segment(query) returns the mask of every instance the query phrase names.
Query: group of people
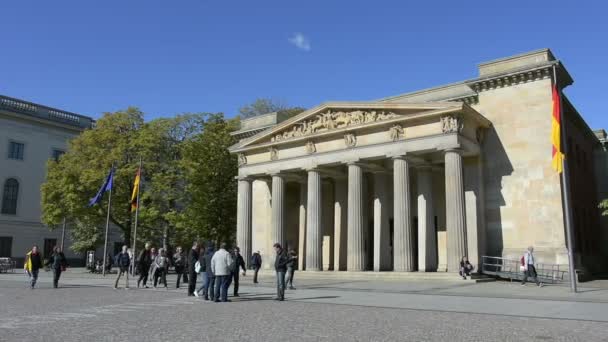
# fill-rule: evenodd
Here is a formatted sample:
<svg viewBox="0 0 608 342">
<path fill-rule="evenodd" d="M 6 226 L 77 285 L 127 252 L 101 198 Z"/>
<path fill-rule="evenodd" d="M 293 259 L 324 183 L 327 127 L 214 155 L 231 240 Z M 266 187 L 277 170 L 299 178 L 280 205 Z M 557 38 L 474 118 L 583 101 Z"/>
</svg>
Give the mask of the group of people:
<svg viewBox="0 0 608 342">
<path fill-rule="evenodd" d="M 54 247 L 51 256 L 43 264 L 43 259 L 38 249 L 38 245 L 34 245 L 31 251 L 27 253 L 24 264 L 24 268 L 29 277 L 29 284 L 31 289 L 34 289 L 38 279 L 39 271 L 44 266 L 49 267 L 53 272 L 53 287 L 57 288 L 61 274 L 68 266 L 65 256 L 60 247 Z"/>
</svg>

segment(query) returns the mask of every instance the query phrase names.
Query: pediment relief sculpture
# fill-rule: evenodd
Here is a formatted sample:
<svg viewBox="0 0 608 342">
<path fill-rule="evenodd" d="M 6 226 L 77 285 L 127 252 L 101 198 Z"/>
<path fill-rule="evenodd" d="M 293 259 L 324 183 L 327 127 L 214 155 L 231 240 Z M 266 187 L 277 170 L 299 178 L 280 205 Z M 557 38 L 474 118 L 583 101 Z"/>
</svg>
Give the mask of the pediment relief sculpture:
<svg viewBox="0 0 608 342">
<path fill-rule="evenodd" d="M 463 131 L 464 125 L 463 121 L 460 117 L 456 116 L 442 116 L 441 119 L 442 132 L 445 133 L 459 133 Z"/>
<path fill-rule="evenodd" d="M 294 123 L 291 127 L 280 133 L 276 134 L 271 138 L 271 142 L 281 141 L 297 137 L 309 135 L 320 132 L 373 122 L 382 121 L 399 117 L 399 115 L 392 112 L 380 111 L 371 110 L 371 111 L 358 110 L 350 111 L 334 111 L 328 110 L 327 112 L 318 114 L 313 118 L 300 122 Z"/>
</svg>

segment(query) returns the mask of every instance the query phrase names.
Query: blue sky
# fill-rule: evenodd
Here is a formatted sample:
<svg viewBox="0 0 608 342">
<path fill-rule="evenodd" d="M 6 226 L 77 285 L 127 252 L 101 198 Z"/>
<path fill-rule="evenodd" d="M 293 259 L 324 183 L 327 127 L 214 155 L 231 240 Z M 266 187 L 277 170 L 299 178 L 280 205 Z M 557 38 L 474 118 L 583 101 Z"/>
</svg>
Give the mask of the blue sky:
<svg viewBox="0 0 608 342">
<path fill-rule="evenodd" d="M 548 46 L 565 64 L 576 83 L 565 91 L 592 128 L 608 127 L 604 108 L 608 28 L 607 5 L 582 1 L 503 1 L 284 1 L 248 1 L 162 0 L 46 1 L 8 0 L 2 3 L 0 51 L 0 93 L 96 117 L 103 113 L 137 105 L 151 118 L 186 112 L 223 112 L 232 117 L 241 106 L 259 97 L 272 97 L 293 105 L 308 107 L 330 100 L 369 100 L 475 77 L 477 63 Z"/>
</svg>

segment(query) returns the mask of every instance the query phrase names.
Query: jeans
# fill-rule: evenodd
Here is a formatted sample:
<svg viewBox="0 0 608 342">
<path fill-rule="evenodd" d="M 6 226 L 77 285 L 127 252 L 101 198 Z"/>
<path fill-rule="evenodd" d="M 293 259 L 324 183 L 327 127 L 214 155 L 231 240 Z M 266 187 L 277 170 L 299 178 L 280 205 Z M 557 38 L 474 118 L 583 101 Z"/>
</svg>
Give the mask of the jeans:
<svg viewBox="0 0 608 342">
<path fill-rule="evenodd" d="M 34 288 L 38 278 L 39 270 L 31 270 L 30 273 L 30 286 L 32 289 Z"/>
<path fill-rule="evenodd" d="M 202 272 L 198 275 L 200 275 L 200 285 L 195 291 L 196 293 L 200 293 L 202 290 L 204 293 L 205 287 L 205 282 L 206 272 Z"/>
<path fill-rule="evenodd" d="M 253 279 L 253 283 L 258 283 L 258 272 L 260 268 L 260 266 L 253 266 L 254 274 Z"/>
<path fill-rule="evenodd" d="M 53 268 L 53 287 L 56 288 L 58 287 L 58 283 L 62 270 L 61 272 L 61 268 Z"/>
<path fill-rule="evenodd" d="M 215 295 L 214 297 L 216 302 L 222 300 L 220 301 L 226 302 L 227 300 L 227 296 L 228 282 L 230 275 L 224 275 L 220 276 L 215 276 Z"/>
<path fill-rule="evenodd" d="M 211 274 L 204 272 L 206 273 L 203 273 L 204 284 L 203 289 L 203 294 L 205 298 L 206 299 L 211 298 L 209 299 L 214 300 L 215 296 L 215 277 Z"/>
<path fill-rule="evenodd" d="M 277 298 L 281 300 L 285 299 L 284 298 L 285 286 L 285 282 L 286 272 L 278 271 L 276 272 L 277 282 Z"/>
<path fill-rule="evenodd" d="M 197 277 L 193 267 L 189 270 L 188 281 L 188 294 L 189 296 L 193 296 L 196 287 Z"/>
<path fill-rule="evenodd" d="M 536 270 L 534 266 L 535 265 L 528 265 L 527 270 L 524 271 L 524 276 L 522 282 L 522 284 L 525 284 L 527 280 L 528 276 L 533 277 L 536 284 L 539 285 L 540 285 L 540 283 L 538 279 Z"/>
<path fill-rule="evenodd" d="M 183 282 L 185 283 L 189 282 L 188 281 L 187 273 L 185 271 L 185 267 L 176 267 L 175 270 L 177 275 L 176 288 L 179 288 L 180 286 L 180 282 L 183 278 Z"/>
<path fill-rule="evenodd" d="M 123 274 L 125 275 L 125 288 L 129 288 L 129 275 L 128 268 L 123 268 L 122 266 L 119 270 L 117 277 L 115 281 L 114 288 L 117 288 L 120 279 Z"/>
<path fill-rule="evenodd" d="M 288 283 L 291 289 L 292 287 L 293 289 L 293 279 L 295 271 L 295 268 L 293 267 L 289 267 L 287 268 L 286 283 Z"/>
</svg>

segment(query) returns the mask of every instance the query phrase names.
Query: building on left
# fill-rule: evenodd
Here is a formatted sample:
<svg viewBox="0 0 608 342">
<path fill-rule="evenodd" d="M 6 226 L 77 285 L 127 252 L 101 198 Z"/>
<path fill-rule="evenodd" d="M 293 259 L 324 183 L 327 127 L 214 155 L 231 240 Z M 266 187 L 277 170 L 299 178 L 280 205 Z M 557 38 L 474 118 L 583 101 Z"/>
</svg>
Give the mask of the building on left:
<svg viewBox="0 0 608 342">
<path fill-rule="evenodd" d="M 48 256 L 53 247 L 62 245 L 62 226 L 52 231 L 41 222 L 41 186 L 45 180 L 47 161 L 51 158 L 57 158 L 67 151 L 69 140 L 77 136 L 85 130 L 93 127 L 95 121 L 90 117 L 22 100 L 0 95 L 0 257 L 11 257 L 21 265 L 26 252 L 34 245 L 38 245 L 44 256 Z M 64 251 L 71 265 L 83 265 L 85 256 L 74 253 L 70 248 L 71 242 L 68 225 L 65 236 Z"/>
</svg>

